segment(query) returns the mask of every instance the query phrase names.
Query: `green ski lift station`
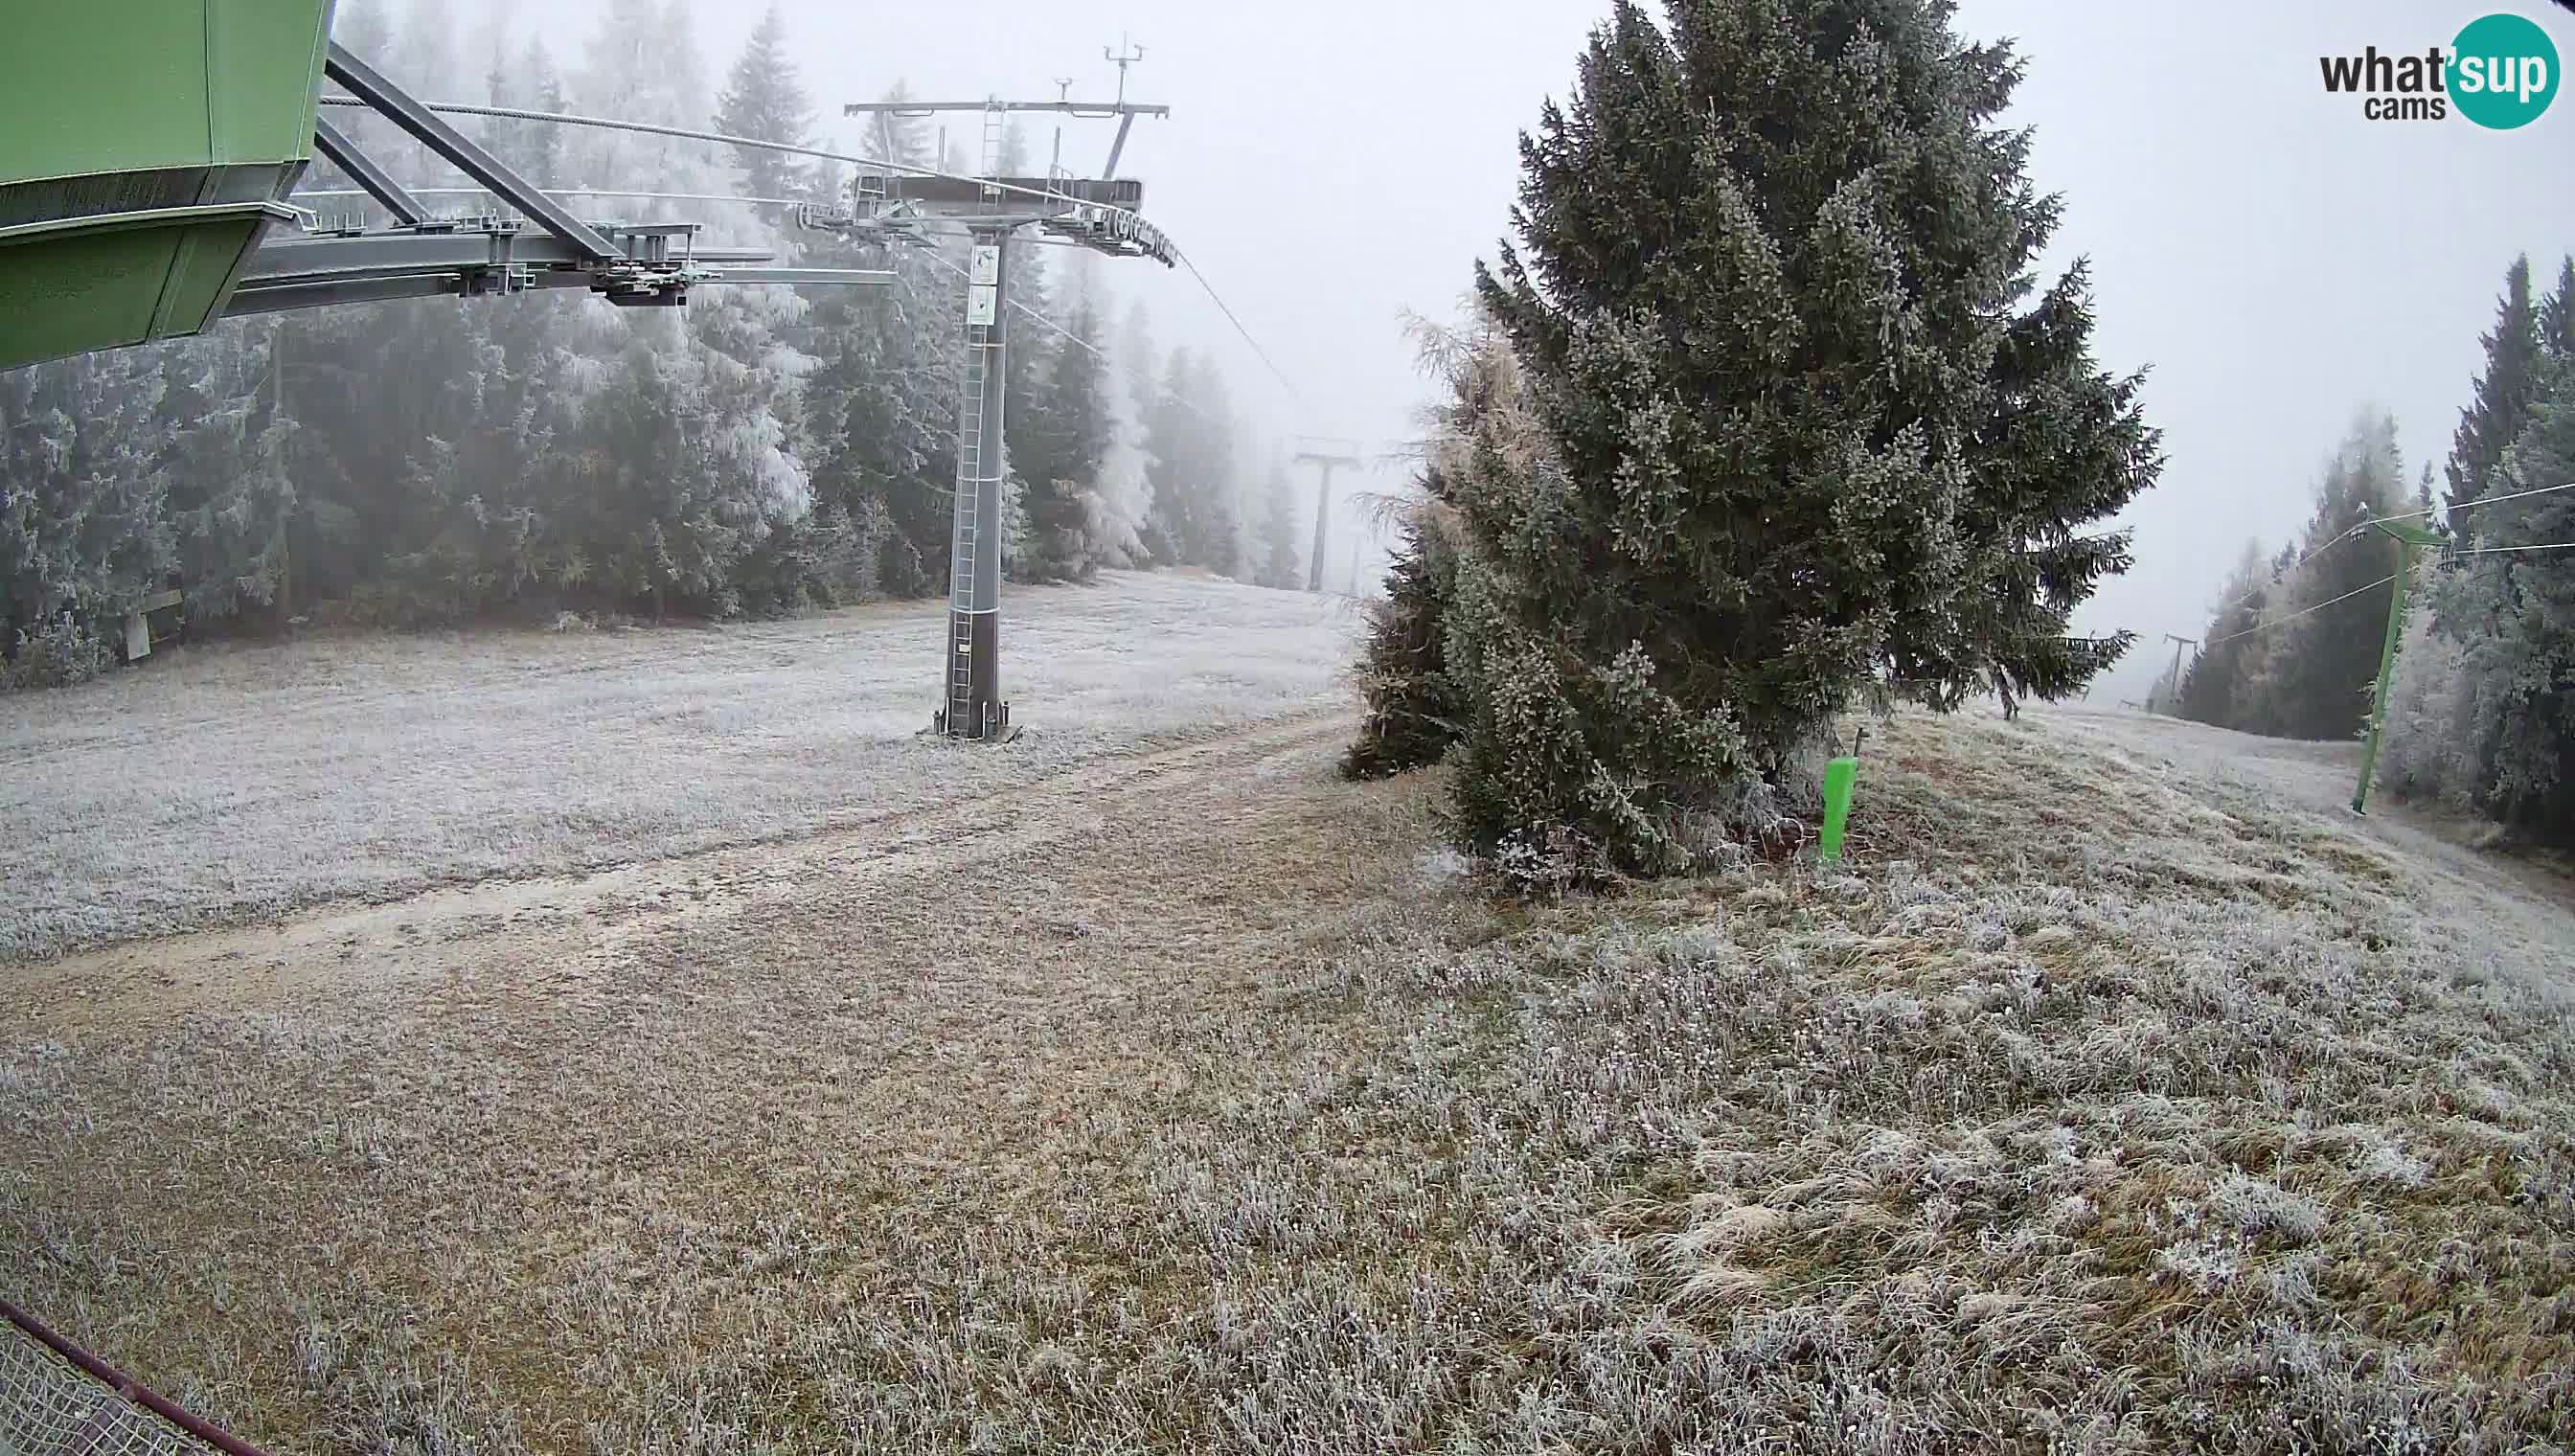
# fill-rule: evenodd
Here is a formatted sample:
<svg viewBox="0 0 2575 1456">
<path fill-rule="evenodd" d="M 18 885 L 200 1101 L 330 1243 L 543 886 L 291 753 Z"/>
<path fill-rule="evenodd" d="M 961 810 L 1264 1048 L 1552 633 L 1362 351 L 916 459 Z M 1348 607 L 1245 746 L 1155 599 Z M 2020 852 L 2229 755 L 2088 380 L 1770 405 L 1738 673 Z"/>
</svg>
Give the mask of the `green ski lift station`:
<svg viewBox="0 0 2575 1456">
<path fill-rule="evenodd" d="M 127 0 L 108 6 L 36 0 L 13 17 L 7 84 L 0 87 L 0 369 L 66 355 L 197 333 L 221 316 L 246 263 L 267 229 L 295 219 L 285 200 L 311 159 L 333 0 Z"/>
</svg>

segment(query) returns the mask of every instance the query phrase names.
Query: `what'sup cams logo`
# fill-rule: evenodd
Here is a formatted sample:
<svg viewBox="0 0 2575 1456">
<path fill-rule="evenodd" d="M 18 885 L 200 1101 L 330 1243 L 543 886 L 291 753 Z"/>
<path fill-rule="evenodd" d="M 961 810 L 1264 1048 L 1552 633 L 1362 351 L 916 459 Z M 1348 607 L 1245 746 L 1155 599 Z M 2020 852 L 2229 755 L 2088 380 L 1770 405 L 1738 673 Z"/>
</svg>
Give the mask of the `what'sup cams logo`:
<svg viewBox="0 0 2575 1456">
<path fill-rule="evenodd" d="M 2364 116 L 2371 121 L 2442 121 L 2455 114 L 2488 129 L 2507 130 L 2528 125 L 2547 110 L 2558 88 L 2561 73 L 2557 48 L 2543 27 L 2521 15 L 2496 12 L 2473 21 L 2460 31 L 2448 49 L 2432 45 L 2414 52 L 2384 53 L 2372 45 L 2361 54 L 2318 58 L 2326 92 L 2360 96 Z"/>
</svg>

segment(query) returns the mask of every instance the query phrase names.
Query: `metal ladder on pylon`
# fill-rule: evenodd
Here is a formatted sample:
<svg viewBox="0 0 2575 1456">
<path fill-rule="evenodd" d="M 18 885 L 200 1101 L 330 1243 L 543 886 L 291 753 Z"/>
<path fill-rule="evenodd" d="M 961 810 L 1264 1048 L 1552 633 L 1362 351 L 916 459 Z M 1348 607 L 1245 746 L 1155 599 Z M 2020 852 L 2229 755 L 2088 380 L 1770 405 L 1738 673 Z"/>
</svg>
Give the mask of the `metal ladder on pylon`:
<svg viewBox="0 0 2575 1456">
<path fill-rule="evenodd" d="M 985 209 L 988 213 L 998 210 L 1003 198 L 999 180 L 1002 163 L 1002 152 L 1007 134 L 1007 115 L 998 96 L 989 97 L 984 116 L 982 146 L 982 198 Z"/>
<path fill-rule="evenodd" d="M 947 720 L 953 732 L 973 736 L 979 728 L 972 718 L 973 619 L 981 544 L 980 499 L 985 468 L 982 423 L 987 370 L 983 345 L 970 339 L 969 361 L 961 390 L 960 470 L 955 514 L 956 532 L 952 593 L 949 710 Z"/>
</svg>

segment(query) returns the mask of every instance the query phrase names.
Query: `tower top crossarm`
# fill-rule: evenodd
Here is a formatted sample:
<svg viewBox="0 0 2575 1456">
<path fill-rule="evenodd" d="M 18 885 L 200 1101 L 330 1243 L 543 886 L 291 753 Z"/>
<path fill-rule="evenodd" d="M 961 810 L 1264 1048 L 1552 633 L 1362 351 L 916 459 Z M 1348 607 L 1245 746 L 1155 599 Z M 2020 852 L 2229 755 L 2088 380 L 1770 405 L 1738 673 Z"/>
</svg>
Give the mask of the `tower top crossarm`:
<svg viewBox="0 0 2575 1456">
<path fill-rule="evenodd" d="M 1356 469 L 1365 464 L 1358 456 L 1356 443 L 1345 439 L 1330 437 L 1298 436 L 1293 440 L 1293 459 L 1299 463 L 1325 464 Z"/>
<path fill-rule="evenodd" d="M 1104 118 L 1138 116 L 1168 117 L 1172 109 L 1167 105 L 1121 101 L 1105 102 L 1058 100 L 1054 101 L 890 102 L 849 103 L 844 106 L 844 116 L 878 115 L 925 116 L 939 113 L 988 111 L 1055 113 L 1081 117 Z"/>
<path fill-rule="evenodd" d="M 853 212 L 908 208 L 927 216 L 961 218 L 971 211 L 975 226 L 992 231 L 1006 220 L 993 212 L 1001 194 L 1035 198 L 1048 205 L 1030 216 L 1024 206 L 1013 218 L 1037 223 L 1061 240 L 1113 255 L 1150 257 L 1170 268 L 1179 260 L 1168 239 L 1136 213 L 1142 199 L 1142 183 L 1116 176 L 1124 147 L 1136 116 L 1168 117 L 1169 106 L 1126 101 L 1107 102 L 990 99 L 972 102 L 892 100 L 844 104 L 845 117 L 927 116 L 947 112 L 981 113 L 985 118 L 987 172 L 1000 166 L 999 117 L 1006 113 L 1042 113 L 1118 121 L 1116 136 L 1101 174 L 1093 179 L 1069 175 L 1060 167 L 1062 132 L 1058 127 L 1058 155 L 1044 177 L 985 176 L 973 180 L 942 175 L 919 181 L 884 178 Z M 854 216 L 843 221 L 855 226 L 869 225 L 874 219 Z"/>
</svg>

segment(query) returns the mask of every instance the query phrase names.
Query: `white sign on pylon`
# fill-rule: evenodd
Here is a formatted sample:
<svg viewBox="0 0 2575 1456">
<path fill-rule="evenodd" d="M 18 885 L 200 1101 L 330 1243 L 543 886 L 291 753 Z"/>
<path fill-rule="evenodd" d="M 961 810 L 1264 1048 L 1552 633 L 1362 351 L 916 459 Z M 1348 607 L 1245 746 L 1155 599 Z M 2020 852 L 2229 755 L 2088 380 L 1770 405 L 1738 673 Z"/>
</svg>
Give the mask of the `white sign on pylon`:
<svg viewBox="0 0 2575 1456">
<path fill-rule="evenodd" d="M 971 287 L 968 310 L 968 324 L 978 326 L 990 326 L 996 323 L 998 290 L 994 285 L 976 285 Z"/>
<path fill-rule="evenodd" d="M 999 283 L 1000 249 L 997 245 L 976 245 L 973 249 L 971 282 L 976 285 L 989 286 Z"/>
</svg>

